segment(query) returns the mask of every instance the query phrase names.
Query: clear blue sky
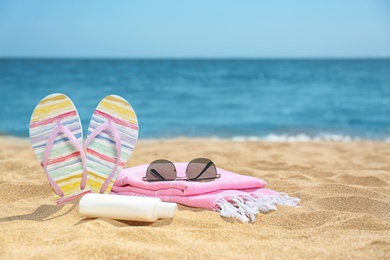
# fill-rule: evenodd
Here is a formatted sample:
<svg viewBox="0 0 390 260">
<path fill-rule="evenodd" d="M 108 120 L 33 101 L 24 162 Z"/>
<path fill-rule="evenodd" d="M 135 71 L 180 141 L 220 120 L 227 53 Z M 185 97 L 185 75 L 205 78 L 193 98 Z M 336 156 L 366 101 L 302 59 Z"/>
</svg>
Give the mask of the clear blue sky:
<svg viewBox="0 0 390 260">
<path fill-rule="evenodd" d="M 175 0 L 104 1 L 100 0 L 76 1 L 31 0 L 27 1 L 11 0 L 0 0 L 0 57 L 160 57 L 254 57 L 390 57 L 390 0 L 338 0 L 316 1 L 312 0 L 282 1 L 275 1 L 202 0 L 191 1 Z"/>
</svg>

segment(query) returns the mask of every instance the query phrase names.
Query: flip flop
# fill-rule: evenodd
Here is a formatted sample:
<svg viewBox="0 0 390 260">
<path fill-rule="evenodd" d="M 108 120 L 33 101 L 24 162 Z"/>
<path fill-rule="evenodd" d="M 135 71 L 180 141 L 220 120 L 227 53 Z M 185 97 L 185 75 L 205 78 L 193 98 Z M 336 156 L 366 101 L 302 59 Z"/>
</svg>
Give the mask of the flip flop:
<svg viewBox="0 0 390 260">
<path fill-rule="evenodd" d="M 138 123 L 136 115 L 131 105 L 126 100 L 119 96 L 115 95 L 111 95 L 104 98 L 98 105 L 91 119 L 88 130 L 88 136 L 84 144 L 88 174 L 88 182 L 93 192 L 100 193 L 109 193 L 119 173 L 130 157 L 136 144 L 138 136 Z"/>
<path fill-rule="evenodd" d="M 44 171 L 53 191 L 56 195 L 56 201 L 58 205 L 80 197 L 86 193 L 90 192 L 87 182 L 87 171 L 84 151 L 82 148 L 82 128 L 78 113 L 71 100 L 65 94 L 56 93 L 48 96 L 40 101 L 34 110 L 30 122 L 30 139 L 34 152 Z"/>
</svg>

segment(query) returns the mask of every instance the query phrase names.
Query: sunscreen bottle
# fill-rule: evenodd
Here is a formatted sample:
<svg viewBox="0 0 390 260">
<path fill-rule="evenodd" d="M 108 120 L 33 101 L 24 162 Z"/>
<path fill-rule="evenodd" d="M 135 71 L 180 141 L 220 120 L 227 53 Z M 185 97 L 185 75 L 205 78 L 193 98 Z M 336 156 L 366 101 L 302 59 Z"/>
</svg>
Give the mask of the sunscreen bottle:
<svg viewBox="0 0 390 260">
<path fill-rule="evenodd" d="M 79 212 L 82 216 L 94 218 L 102 217 L 123 220 L 153 222 L 160 218 L 171 218 L 174 216 L 177 209 L 177 204 L 174 203 L 163 202 L 158 198 L 118 195 L 106 194 L 100 194 L 88 193 L 81 198 L 79 204 Z"/>
</svg>

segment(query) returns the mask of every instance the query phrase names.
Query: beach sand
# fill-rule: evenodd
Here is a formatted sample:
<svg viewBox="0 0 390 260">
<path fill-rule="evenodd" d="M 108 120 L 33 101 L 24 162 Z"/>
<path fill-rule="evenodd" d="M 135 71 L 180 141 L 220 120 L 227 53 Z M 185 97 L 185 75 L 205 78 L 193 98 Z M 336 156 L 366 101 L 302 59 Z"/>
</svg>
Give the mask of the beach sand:
<svg viewBox="0 0 390 260">
<path fill-rule="evenodd" d="M 270 189 L 286 192 L 291 196 L 301 198 L 300 209 L 280 205 L 276 211 L 265 214 L 259 214 L 254 224 L 242 223 L 236 220 L 223 218 L 216 212 L 181 206 L 173 219 L 166 219 L 151 223 L 84 218 L 79 215 L 77 202 L 59 206 L 55 205 L 52 192 L 28 140 L 1 136 L 0 167 L 1 177 L 0 188 L 0 259 L 44 258 L 89 259 L 124 259 L 128 258 L 155 259 L 167 258 L 176 259 L 248 259 L 282 258 L 295 259 L 306 258 L 381 259 L 390 258 L 390 143 L 378 142 L 309 142 L 303 143 L 237 142 L 213 139 L 140 140 L 127 167 L 148 163 L 161 157 L 173 161 L 188 161 L 197 157 L 209 157 L 220 168 L 264 179 Z"/>
</svg>

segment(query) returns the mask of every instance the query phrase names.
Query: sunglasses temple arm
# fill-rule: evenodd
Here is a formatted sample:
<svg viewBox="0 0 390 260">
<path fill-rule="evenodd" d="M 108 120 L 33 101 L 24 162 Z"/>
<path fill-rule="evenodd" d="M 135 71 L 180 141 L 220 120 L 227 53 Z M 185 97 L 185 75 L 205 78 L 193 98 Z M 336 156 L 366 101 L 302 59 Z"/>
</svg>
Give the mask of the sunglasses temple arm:
<svg viewBox="0 0 390 260">
<path fill-rule="evenodd" d="M 166 180 L 163 176 L 158 173 L 155 169 L 151 169 L 150 171 L 152 174 L 154 176 L 159 179 L 163 181 L 164 180 Z"/>
<path fill-rule="evenodd" d="M 193 180 L 199 180 L 197 181 L 206 180 L 216 179 L 220 178 L 221 175 L 219 174 L 218 173 L 216 177 L 203 178 L 199 179 L 189 179 L 190 181 Z"/>
</svg>

